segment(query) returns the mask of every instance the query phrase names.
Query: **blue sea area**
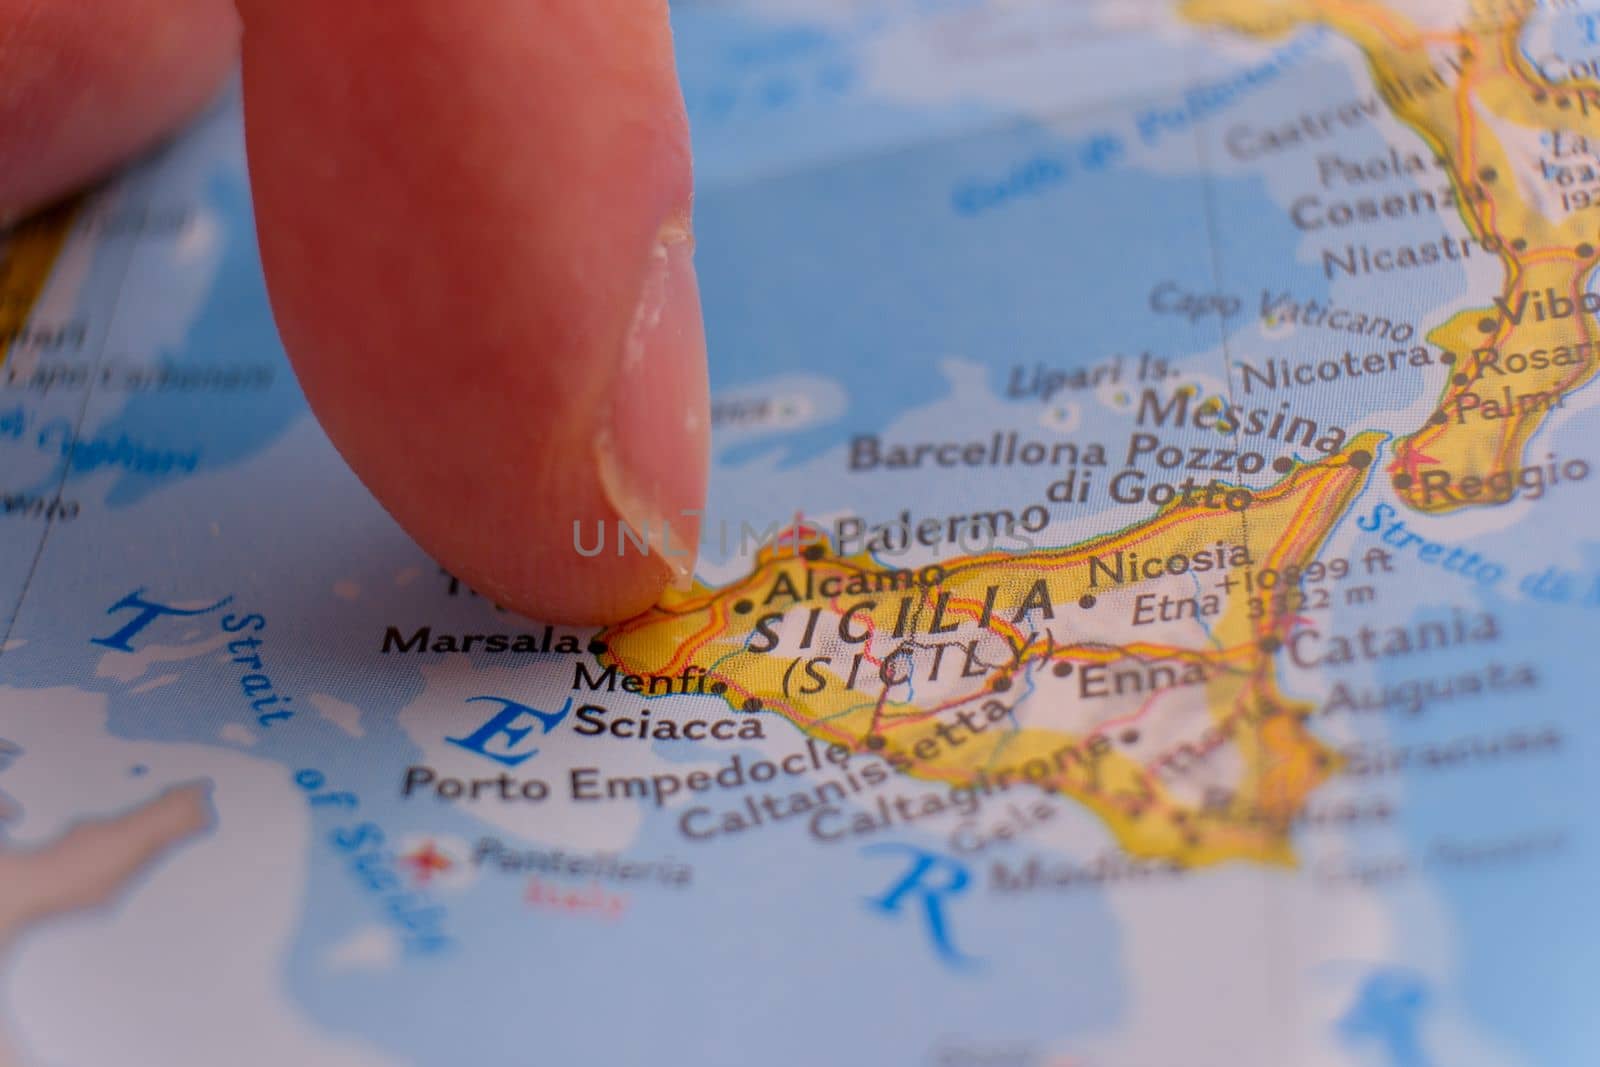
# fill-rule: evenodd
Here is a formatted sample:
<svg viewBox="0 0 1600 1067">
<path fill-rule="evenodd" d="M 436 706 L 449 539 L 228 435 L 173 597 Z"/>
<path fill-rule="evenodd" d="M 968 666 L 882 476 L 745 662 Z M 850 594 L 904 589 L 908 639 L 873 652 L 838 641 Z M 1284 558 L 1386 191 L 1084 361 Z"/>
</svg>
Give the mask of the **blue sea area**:
<svg viewBox="0 0 1600 1067">
<path fill-rule="evenodd" d="M 698 205 L 698 256 L 715 389 L 743 387 L 796 367 L 843 382 L 850 399 L 843 421 L 776 435 L 718 456 L 724 466 L 779 446 L 785 467 L 802 463 L 857 432 L 875 432 L 945 393 L 936 362 L 947 355 L 985 364 L 993 392 L 1004 392 L 1013 366 L 1076 367 L 1147 351 L 1179 361 L 1219 345 L 1218 323 L 1152 310 L 1151 291 L 1168 280 L 1189 294 L 1214 292 L 1213 260 L 1204 222 L 1207 194 L 1195 176 L 1150 173 L 1130 166 L 1118 149 L 1123 127 L 1112 120 L 1071 135 L 1026 123 L 709 192 Z M 1210 199 L 1232 215 L 1257 211 L 1269 193 L 1256 177 L 1212 181 Z M 1285 227 L 1259 227 L 1239 254 L 1250 262 L 1293 263 L 1297 237 Z M 1305 267 L 1287 270 L 1304 296 L 1326 297 L 1327 284 Z M 1205 370 L 1221 378 L 1220 358 Z"/>
<path fill-rule="evenodd" d="M 909 106 L 886 100 L 872 90 L 869 48 L 887 34 L 929 17 L 985 8 L 987 0 L 877 0 L 848 12 L 818 12 L 815 18 L 759 18 L 725 3 L 675 3 L 672 10 L 678 65 L 693 136 L 697 180 L 702 188 L 900 142 L 936 135 L 951 128 L 985 120 L 990 110 L 976 103 L 940 108 Z"/>
<path fill-rule="evenodd" d="M 1591 900 L 1600 872 L 1592 814 L 1600 804 L 1593 763 L 1600 727 L 1593 716 L 1592 610 L 1491 595 L 1481 605 L 1495 616 L 1503 636 L 1494 646 L 1469 645 L 1426 656 L 1426 662 L 1398 660 L 1378 677 L 1386 684 L 1420 676 L 1447 677 L 1484 669 L 1488 662 L 1535 664 L 1538 688 L 1514 694 L 1492 694 L 1435 705 L 1416 717 L 1386 717 L 1385 745 L 1445 744 L 1471 735 L 1495 741 L 1517 730 L 1530 735 L 1554 728 L 1562 737 L 1559 751 L 1404 773 L 1399 825 L 1434 906 L 1442 908 L 1456 969 L 1445 983 L 1472 1024 L 1531 1064 L 1556 1066 L 1588 1064 L 1600 1035 L 1591 1000 L 1600 958 L 1593 950 L 1596 932 Z M 1409 952 L 1404 906 L 1399 904 L 1397 962 L 1403 964 Z M 1482 858 L 1474 862 L 1445 859 L 1466 854 L 1462 847 L 1473 842 Z M 1435 608 L 1419 611 L 1411 621 L 1444 617 Z"/>
<path fill-rule="evenodd" d="M 121 304 L 110 361 L 140 361 L 156 372 L 196 380 L 242 368 L 261 372 L 265 386 L 233 391 L 195 391 L 179 388 L 122 391 L 98 390 L 92 399 L 76 454 L 68 458 L 70 480 L 108 469 L 117 472 L 104 497 L 107 508 L 126 508 L 180 477 L 227 469 L 265 448 L 307 409 L 283 353 L 269 307 L 255 238 L 249 188 L 230 108 L 219 108 L 162 167 L 168 185 L 193 186 L 206 239 L 217 242 L 197 314 L 177 345 L 153 344 L 141 334 L 141 307 Z M 181 257 L 161 248 L 146 264 L 136 252 L 130 272 L 155 271 L 162 278 L 182 263 Z"/>
<path fill-rule="evenodd" d="M 310 908 L 288 963 L 288 977 L 309 1014 L 330 1031 L 359 1033 L 393 1054 L 429 1063 L 469 1059 L 486 1065 L 526 1063 L 533 1053 L 552 1062 L 644 1063 L 663 1047 L 708 1066 L 749 1063 L 752 1048 L 764 1063 L 800 1065 L 834 1061 L 893 1040 L 897 1062 L 919 1062 L 943 1038 L 959 1035 L 968 1042 L 1040 1046 L 1108 1031 L 1120 1018 L 1129 981 L 1120 958 L 1120 935 L 1099 891 L 1023 894 L 999 906 L 981 887 L 986 862 L 970 864 L 971 890 L 948 904 L 949 934 L 971 965 L 958 968 L 941 965 L 916 908 L 887 916 L 871 906 L 904 875 L 904 861 L 862 851 L 866 843 L 887 841 L 940 853 L 943 843 L 912 831 L 819 847 L 798 821 L 708 843 L 685 844 L 670 811 L 651 812 L 627 855 L 641 859 L 669 858 L 692 866 L 692 883 L 684 888 L 603 886 L 628 898 L 626 914 L 618 921 L 540 911 L 521 900 L 530 876 L 483 868 L 470 888 L 433 894 L 448 910 L 452 949 L 381 970 L 334 972 L 326 964 L 327 949 L 371 921 L 371 909 L 351 890 L 349 873 L 323 858 L 314 863 L 308 888 Z M 418 809 L 404 813 L 407 829 L 458 835 L 470 845 L 489 830 L 465 814 Z M 421 998 L 431 1005 L 426 1013 L 399 1010 Z M 551 849 L 508 836 L 506 847 Z M 729 792 L 711 802 L 733 808 L 740 796 Z M 585 883 L 545 880 L 582 889 Z"/>
<path fill-rule="evenodd" d="M 231 222 L 219 230 L 224 246 L 211 293 L 180 350 L 162 353 L 153 361 L 157 367 L 192 375 L 210 368 L 225 370 L 241 366 L 273 368 L 269 385 L 243 395 L 196 396 L 182 390 L 150 390 L 131 394 L 112 418 L 92 428 L 94 440 L 133 440 L 159 452 L 171 452 L 187 458 L 176 471 L 187 474 L 215 471 L 234 464 L 266 447 L 294 420 L 305 413 L 305 403 L 282 354 L 267 299 L 251 223 L 249 193 L 242 174 L 218 175 L 209 188 L 212 209 Z M 150 473 L 124 466 L 105 497 L 107 507 L 127 507 L 159 488 L 173 475 L 170 469 Z M 75 464 L 73 475 L 92 472 L 92 464 L 81 472 Z"/>
</svg>

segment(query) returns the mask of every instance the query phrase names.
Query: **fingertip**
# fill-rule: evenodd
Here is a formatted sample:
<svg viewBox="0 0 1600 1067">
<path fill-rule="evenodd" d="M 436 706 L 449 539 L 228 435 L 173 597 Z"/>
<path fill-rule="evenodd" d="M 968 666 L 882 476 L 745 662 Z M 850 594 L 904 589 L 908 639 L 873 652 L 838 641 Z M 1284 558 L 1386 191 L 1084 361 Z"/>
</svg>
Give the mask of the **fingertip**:
<svg viewBox="0 0 1600 1067">
<path fill-rule="evenodd" d="M 381 19 L 316 0 L 245 4 L 245 93 L 247 136 L 262 252 L 275 313 L 302 386 L 331 439 L 383 505 L 442 564 L 500 604 L 551 621 L 609 622 L 647 608 L 662 593 L 678 551 L 699 538 L 683 514 L 703 504 L 708 426 L 704 340 L 687 230 L 691 188 L 687 127 L 673 68 L 664 4 L 628 0 L 573 0 L 531 8 L 518 0 L 483 0 L 470 20 L 426 0 L 394 0 Z M 584 556 L 574 545 L 574 523 L 612 532 L 604 553 Z M 619 551 L 619 519 L 653 549 Z"/>
<path fill-rule="evenodd" d="M 519 580 L 518 575 L 527 561 L 493 545 L 461 557 L 461 569 L 450 571 L 498 605 L 535 619 L 578 625 L 605 625 L 638 615 L 657 603 L 673 578 L 673 572 L 660 555 L 627 542 L 623 555 L 616 552 L 617 527 L 591 522 L 573 536 L 593 545 L 604 536 L 604 551 L 595 558 L 584 558 L 574 551 L 554 572 L 541 567 L 532 580 Z"/>
<path fill-rule="evenodd" d="M 0 183 L 0 222 L 21 216 L 86 183 L 130 157 L 204 107 L 231 71 L 238 44 L 238 21 L 230 0 L 121 0 L 114 4 L 93 4 L 67 0 L 0 0 Z"/>
</svg>

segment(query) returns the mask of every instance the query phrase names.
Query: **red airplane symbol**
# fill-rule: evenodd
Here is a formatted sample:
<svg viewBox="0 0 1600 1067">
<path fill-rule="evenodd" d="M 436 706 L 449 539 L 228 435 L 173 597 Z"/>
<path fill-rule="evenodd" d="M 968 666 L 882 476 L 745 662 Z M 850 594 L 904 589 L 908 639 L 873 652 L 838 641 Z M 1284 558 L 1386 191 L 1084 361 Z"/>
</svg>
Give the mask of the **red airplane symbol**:
<svg viewBox="0 0 1600 1067">
<path fill-rule="evenodd" d="M 1403 451 L 1403 458 L 1397 458 L 1396 462 L 1389 467 L 1392 473 L 1398 466 L 1411 480 L 1414 485 L 1419 477 L 1417 468 L 1419 464 L 1437 465 L 1440 461 L 1430 455 L 1423 452 L 1416 445 L 1409 445 Z"/>
<path fill-rule="evenodd" d="M 434 875 L 443 873 L 454 866 L 453 861 L 446 855 L 438 851 L 431 840 L 402 858 L 403 862 L 412 867 L 414 879 L 420 884 L 427 884 Z"/>
</svg>

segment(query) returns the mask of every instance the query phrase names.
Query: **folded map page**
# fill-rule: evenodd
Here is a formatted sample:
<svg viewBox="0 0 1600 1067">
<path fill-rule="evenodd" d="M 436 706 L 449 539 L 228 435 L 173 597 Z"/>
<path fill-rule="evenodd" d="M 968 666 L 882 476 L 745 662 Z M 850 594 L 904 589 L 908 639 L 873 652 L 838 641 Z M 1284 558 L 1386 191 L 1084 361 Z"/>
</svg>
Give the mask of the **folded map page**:
<svg viewBox="0 0 1600 1067">
<path fill-rule="evenodd" d="M 769 0 L 677 5 L 673 17 L 698 161 L 697 259 L 711 352 L 714 432 L 710 497 L 694 580 L 639 617 L 604 629 L 554 626 L 503 611 L 427 559 L 344 468 L 306 409 L 274 333 L 256 258 L 237 98 L 226 98 L 180 140 L 97 193 L 10 232 L 0 254 L 0 1063 L 1167 1065 L 1563 1065 L 1595 1062 L 1600 936 L 1582 915 L 1598 879 L 1591 633 L 1600 615 L 1600 384 L 1600 12 L 1572 4 L 1196 0 L 1173 4 Z M 632 551 L 629 529 L 587 524 L 575 551 Z"/>
</svg>

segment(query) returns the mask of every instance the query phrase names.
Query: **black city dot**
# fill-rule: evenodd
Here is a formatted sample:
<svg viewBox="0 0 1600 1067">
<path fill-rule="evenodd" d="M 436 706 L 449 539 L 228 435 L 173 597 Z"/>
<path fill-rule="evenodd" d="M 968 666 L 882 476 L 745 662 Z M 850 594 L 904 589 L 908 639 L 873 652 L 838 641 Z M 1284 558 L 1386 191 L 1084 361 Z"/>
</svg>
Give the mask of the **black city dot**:
<svg viewBox="0 0 1600 1067">
<path fill-rule="evenodd" d="M 1440 354 L 1440 362 L 1446 365 L 1450 365 L 1454 364 L 1456 358 L 1455 353 L 1445 352 Z"/>
<path fill-rule="evenodd" d="M 1270 635 L 1263 638 L 1259 643 L 1259 647 L 1265 652 L 1269 654 L 1274 654 L 1282 648 L 1282 641 L 1275 636 Z"/>
<path fill-rule="evenodd" d="M 1559 108 L 1566 109 L 1571 107 L 1571 98 L 1563 96 L 1556 98 L 1556 106 Z"/>
<path fill-rule="evenodd" d="M 760 699 L 756 697 L 750 697 L 745 700 L 742 706 L 743 710 L 748 713 L 752 713 L 759 712 L 762 708 L 762 703 Z"/>
<path fill-rule="evenodd" d="M 1511 240 L 1511 246 L 1515 251 L 1520 252 L 1525 251 L 1527 247 L 1527 243 L 1525 239 L 1518 237 Z"/>
<path fill-rule="evenodd" d="M 1575 250 L 1578 256 L 1585 259 L 1590 258 L 1594 253 L 1594 249 L 1592 245 L 1588 243 L 1580 243 Z"/>
<path fill-rule="evenodd" d="M 1087 610 L 1093 608 L 1097 602 L 1095 597 L 1090 594 L 1085 594 L 1080 597 L 1078 601 L 1080 608 Z"/>
<path fill-rule="evenodd" d="M 1279 457 L 1273 461 L 1273 470 L 1279 473 L 1288 473 L 1294 466 L 1293 460 L 1287 457 Z"/>
<path fill-rule="evenodd" d="M 747 614 L 753 609 L 753 605 L 751 601 L 746 599 L 740 599 L 734 605 L 734 611 L 739 614 Z"/>
<path fill-rule="evenodd" d="M 1479 174 L 1480 179 L 1486 183 L 1493 183 L 1497 177 L 1497 173 L 1494 168 L 1486 166 L 1480 169 Z"/>
<path fill-rule="evenodd" d="M 885 747 L 886 743 L 885 739 L 881 736 L 875 734 L 868 736 L 865 740 L 866 747 L 872 750 L 881 750 Z"/>
<path fill-rule="evenodd" d="M 1411 475 L 1404 473 L 1395 475 L 1393 482 L 1395 488 L 1401 490 L 1407 490 L 1412 484 L 1413 480 Z"/>
<path fill-rule="evenodd" d="M 1138 730 L 1134 729 L 1129 729 L 1122 732 L 1120 739 L 1124 744 L 1131 745 L 1136 743 L 1139 739 L 1140 735 Z"/>
<path fill-rule="evenodd" d="M 819 545 L 812 545 L 805 548 L 803 554 L 806 559 L 814 562 L 822 559 L 825 553 L 823 547 Z"/>
<path fill-rule="evenodd" d="M 1348 458 L 1348 464 L 1358 469 L 1364 469 L 1370 465 L 1373 457 L 1370 452 L 1360 449 L 1352 451 Z"/>
<path fill-rule="evenodd" d="M 1436 411 L 1430 418 L 1430 422 L 1435 425 L 1442 425 L 1447 422 L 1448 415 L 1443 411 Z"/>
<path fill-rule="evenodd" d="M 1073 672 L 1073 665 L 1069 662 L 1058 662 L 1052 668 L 1054 675 L 1058 677 L 1067 677 Z"/>
<path fill-rule="evenodd" d="M 589 653 L 593 655 L 598 656 L 605 654 L 608 650 L 608 646 L 602 641 L 595 639 L 589 642 L 587 648 Z"/>
<path fill-rule="evenodd" d="M 719 696 L 725 693 L 727 689 L 727 684 L 719 680 L 712 683 L 710 689 L 713 694 Z"/>
<path fill-rule="evenodd" d="M 1497 330 L 1498 324 L 1494 318 L 1486 317 L 1479 320 L 1478 325 L 1480 332 L 1487 334 L 1492 334 Z"/>
<path fill-rule="evenodd" d="M 1011 687 L 1012 683 L 1010 677 L 1002 676 L 995 680 L 993 686 L 993 690 L 997 692 L 1003 692 L 1008 691 Z"/>
<path fill-rule="evenodd" d="M 1464 386 L 1470 383 L 1469 375 L 1459 372 L 1452 375 L 1452 382 L 1458 386 Z"/>
<path fill-rule="evenodd" d="M 1546 93 L 1542 91 L 1536 91 L 1532 94 L 1533 100 L 1537 103 L 1544 103 L 1548 98 Z"/>
</svg>

